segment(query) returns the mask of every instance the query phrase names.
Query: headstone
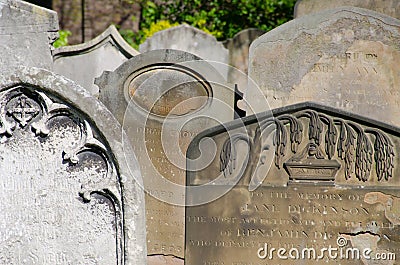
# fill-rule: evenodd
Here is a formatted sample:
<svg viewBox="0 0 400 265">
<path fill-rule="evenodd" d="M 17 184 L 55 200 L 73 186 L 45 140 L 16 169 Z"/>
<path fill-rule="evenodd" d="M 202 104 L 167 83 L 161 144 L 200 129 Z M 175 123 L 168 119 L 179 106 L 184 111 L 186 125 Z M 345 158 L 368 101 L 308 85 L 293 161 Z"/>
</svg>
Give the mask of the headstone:
<svg viewBox="0 0 400 265">
<path fill-rule="evenodd" d="M 12 0 L 0 0 L 0 50 L 2 55 L 0 58 L 0 70 L 2 70 L 21 65 L 39 67 L 52 70 L 51 45 L 58 37 L 58 23 L 57 14 L 53 11 L 22 1 Z"/>
<path fill-rule="evenodd" d="M 188 145 L 193 137 L 202 130 L 233 119 L 233 88 L 225 87 L 225 82 L 210 64 L 189 53 L 175 50 L 155 50 L 135 56 L 123 64 L 113 72 L 105 72 L 96 81 L 100 88 L 100 99 L 118 119 L 125 129 L 137 155 L 143 176 L 146 193 L 147 233 L 147 246 L 148 254 L 155 260 L 154 255 L 172 255 L 169 257 L 184 258 L 184 237 L 185 221 L 184 217 L 185 187 L 185 153 Z"/>
<path fill-rule="evenodd" d="M 11 72 L 3 71 L 0 80 L 1 109 L 0 114 L 1 125 L 0 130 L 0 196 L 2 203 L 0 207 L 1 216 L 0 225 L 0 264 L 6 264 L 136 264 L 146 264 L 144 195 L 138 163 L 128 142 L 119 124 L 108 110 L 85 90 L 71 81 L 48 71 L 36 68 L 19 67 Z"/>
<path fill-rule="evenodd" d="M 258 29 L 254 28 L 251 28 L 240 31 L 232 38 L 224 41 L 224 45 L 229 51 L 229 65 L 234 68 L 246 74 L 248 73 L 248 68 L 249 48 L 251 43 L 256 39 L 265 33 L 265 31 Z M 241 77 L 237 77 L 238 73 L 237 71 L 229 71 L 228 79 L 231 83 L 235 83 L 236 78 L 237 79 Z"/>
<path fill-rule="evenodd" d="M 387 0 L 383 1 L 379 0 L 337 0 L 333 1 L 325 0 L 297 0 L 294 11 L 294 17 L 296 18 L 328 9 L 331 9 L 343 6 L 351 6 L 368 9 L 378 12 L 382 13 L 395 18 L 400 19 L 400 1 L 396 0 Z"/>
<path fill-rule="evenodd" d="M 103 71 L 113 71 L 124 62 L 140 53 L 131 47 L 121 36 L 113 24 L 105 31 L 103 33 L 92 40 L 82 44 L 70 46 L 61 47 L 55 50 L 53 57 L 54 59 L 54 71 L 75 81 L 79 84 L 88 89 L 91 94 L 98 97 L 99 89 L 94 83 L 94 79 L 102 74 Z"/>
<path fill-rule="evenodd" d="M 141 53 L 153 50 L 162 49 L 172 49 L 179 50 L 191 53 L 205 60 L 220 62 L 227 65 L 229 64 L 229 52 L 222 43 L 217 41 L 215 37 L 201 30 L 186 24 L 184 24 L 157 32 L 138 47 Z M 218 69 L 224 77 L 228 77 L 227 68 Z"/>
<path fill-rule="evenodd" d="M 235 97 L 235 118 L 243 117 L 246 116 L 246 107 L 242 107 L 243 103 L 243 94 L 245 93 L 245 89 L 248 85 L 248 68 L 249 48 L 251 43 L 257 38 L 265 33 L 265 31 L 258 29 L 245 29 L 236 34 L 234 37 L 223 42 L 225 46 L 229 51 L 229 60 L 228 77 L 228 81 L 236 86 Z"/>
<path fill-rule="evenodd" d="M 398 204 L 400 200 L 399 155 L 400 129 L 375 121 L 325 106 L 308 103 L 295 105 L 273 110 L 273 115 L 259 114 L 246 118 L 244 127 L 241 120 L 209 130 L 193 140 L 187 153 L 189 167 L 200 163 L 203 152 L 213 145 L 217 145 L 217 155 L 205 169 L 187 172 L 186 243 L 186 264 L 197 265 L 214 264 L 394 264 L 400 253 L 400 214 Z M 211 139 L 208 144 L 204 145 L 204 139 Z"/>
<path fill-rule="evenodd" d="M 293 20 L 265 34 L 252 43 L 250 48 L 249 75 L 258 85 L 263 92 L 272 108 L 281 107 L 290 104 L 309 101 L 319 102 L 326 105 L 346 110 L 394 125 L 400 125 L 400 103 L 399 99 L 400 71 L 398 64 L 400 60 L 400 21 L 376 12 L 364 9 L 351 7 L 342 7 L 337 9 L 327 10 Z M 254 90 L 248 88 L 245 97 L 254 108 L 253 113 L 261 112 L 262 108 L 257 109 L 257 102 L 262 99 L 253 96 Z"/>
</svg>

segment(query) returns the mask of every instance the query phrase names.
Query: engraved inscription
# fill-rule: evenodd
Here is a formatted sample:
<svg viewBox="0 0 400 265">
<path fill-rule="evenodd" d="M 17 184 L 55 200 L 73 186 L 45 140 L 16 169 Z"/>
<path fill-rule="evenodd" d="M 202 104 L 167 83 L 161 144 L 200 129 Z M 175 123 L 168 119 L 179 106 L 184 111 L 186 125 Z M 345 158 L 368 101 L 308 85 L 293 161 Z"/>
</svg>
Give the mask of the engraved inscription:
<svg viewBox="0 0 400 265">
<path fill-rule="evenodd" d="M 203 264 L 201 257 L 206 256 L 208 260 L 217 260 L 222 258 L 224 264 L 237 264 L 241 257 L 246 257 L 248 264 L 264 264 L 269 261 L 257 258 L 257 250 L 267 244 L 269 248 L 312 248 L 321 249 L 329 246 L 338 247 L 336 241 L 339 236 L 364 233 L 370 233 L 376 236 L 375 249 L 380 249 L 400 255 L 400 238 L 398 234 L 400 228 L 397 223 L 386 219 L 379 204 L 386 203 L 388 197 L 367 191 L 350 189 L 335 190 L 334 188 L 318 187 L 303 184 L 301 185 L 292 185 L 287 188 L 260 187 L 254 192 L 247 191 L 246 187 L 236 187 L 223 197 L 205 206 L 200 206 L 189 208 L 186 223 L 188 231 L 187 236 L 188 251 L 186 255 L 190 264 Z M 293 264 L 294 259 L 279 260 L 269 260 L 274 264 Z M 307 260 L 307 264 L 326 264 L 327 260 Z M 343 264 L 353 264 L 354 260 L 348 261 L 342 260 Z M 390 238 L 390 244 L 385 243 L 385 239 Z"/>
<path fill-rule="evenodd" d="M 151 176 L 143 179 L 146 187 L 146 214 L 147 236 L 147 249 L 149 255 L 156 254 L 174 255 L 183 258 L 184 254 L 185 208 L 163 202 L 167 201 L 172 201 L 182 204 L 185 200 L 185 191 L 184 187 L 180 188 L 168 186 L 168 182 L 176 183 L 181 185 L 185 185 L 185 172 L 181 165 L 184 165 L 185 153 L 190 142 L 203 126 L 201 121 L 190 122 L 180 130 L 174 127 L 162 127 L 163 123 L 153 120 L 147 120 L 145 124 L 135 124 L 132 128 L 134 132 L 127 132 L 131 135 L 140 135 L 144 137 L 132 137 L 131 140 L 135 152 L 140 162 L 140 168 L 144 175 Z M 173 141 L 178 141 L 176 145 L 171 148 L 166 147 L 164 143 Z M 196 126 L 191 126 L 196 122 Z M 157 179 L 156 174 L 160 175 Z"/>
</svg>

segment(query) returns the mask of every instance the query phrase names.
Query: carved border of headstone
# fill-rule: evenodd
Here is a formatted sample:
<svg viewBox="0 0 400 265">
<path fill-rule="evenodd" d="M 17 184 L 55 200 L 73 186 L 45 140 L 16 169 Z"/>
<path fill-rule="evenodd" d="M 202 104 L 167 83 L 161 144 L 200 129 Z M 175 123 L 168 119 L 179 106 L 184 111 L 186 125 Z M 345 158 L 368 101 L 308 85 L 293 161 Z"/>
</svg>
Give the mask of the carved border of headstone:
<svg viewBox="0 0 400 265">
<path fill-rule="evenodd" d="M 77 154 L 88 150 L 95 152 L 103 157 L 107 164 L 107 173 L 117 175 L 121 189 L 103 183 L 98 187 L 83 187 L 80 194 L 84 201 L 91 201 L 91 195 L 97 193 L 107 197 L 113 202 L 116 209 L 117 221 L 118 264 L 145 264 L 146 251 L 145 230 L 144 199 L 143 185 L 138 163 L 122 128 L 110 112 L 105 108 L 103 104 L 88 94 L 86 90 L 69 80 L 63 77 L 39 68 L 18 67 L 15 72 L 3 72 L 0 78 L 0 94 L 2 102 L 6 102 L 0 112 L 0 130 L 1 140 L 5 141 L 12 136 L 17 124 L 22 128 L 29 125 L 35 134 L 45 136 L 50 132 L 46 122 L 59 115 L 73 115 L 77 112 L 86 119 L 80 121 L 81 135 L 80 145 L 70 150 L 64 150 L 63 159 L 73 164 L 78 162 Z M 62 100 L 65 104 L 56 103 L 45 94 Z M 100 135 L 94 136 L 91 126 L 95 128 Z M 96 137 L 102 138 L 100 142 Z"/>
<path fill-rule="evenodd" d="M 272 113 L 262 113 L 245 118 L 244 124 L 259 123 L 255 129 L 247 134 L 233 132 L 224 142 L 220 154 L 220 171 L 227 178 L 237 179 L 246 172 L 251 171 L 252 178 L 250 182 L 257 186 L 261 184 L 266 176 L 257 176 L 257 170 L 263 165 L 264 161 L 261 154 L 263 150 L 272 150 L 274 155 L 272 168 L 276 166 L 277 170 L 284 168 L 288 175 L 288 180 L 282 180 L 282 185 L 286 185 L 288 181 L 321 181 L 327 183 L 344 184 L 351 180 L 351 185 L 363 185 L 367 186 L 382 185 L 387 186 L 392 177 L 396 175 L 394 166 L 398 158 L 395 153 L 395 149 L 391 135 L 400 135 L 398 128 L 367 118 L 340 110 L 310 102 L 306 102 L 273 110 Z M 192 142 L 188 150 L 188 158 L 195 157 L 197 142 L 206 136 L 210 137 L 215 136 L 208 129 L 207 134 L 203 133 L 198 135 Z M 238 152 L 235 146 L 240 141 L 246 142 L 249 148 L 246 156 L 248 163 L 237 160 Z M 223 127 L 217 127 L 212 130 L 216 135 L 221 133 L 221 130 L 233 130 L 243 123 L 239 122 L 232 122 Z M 196 173 L 188 172 L 187 183 L 196 183 L 192 178 Z M 344 180 L 336 180 L 338 169 L 343 170 Z M 318 171 L 318 178 L 312 178 L 312 171 Z M 273 136 L 272 147 L 270 142 L 266 141 L 269 135 Z M 300 170 L 294 170 L 294 168 L 307 170 L 306 175 L 302 174 Z M 207 180 L 195 180 L 205 184 Z M 320 178 L 321 172 L 325 173 L 324 177 Z M 307 120 L 307 129 L 303 124 Z M 298 148 L 302 143 L 302 149 Z"/>
<path fill-rule="evenodd" d="M 59 57 L 72 56 L 78 54 L 86 53 L 99 47 L 103 45 L 107 42 L 109 42 L 118 47 L 120 52 L 124 54 L 128 59 L 139 54 L 139 52 L 129 45 L 122 37 L 114 25 L 111 25 L 102 33 L 93 39 L 87 42 L 80 44 L 70 46 L 66 46 L 55 49 L 53 56 L 55 62 Z"/>
</svg>

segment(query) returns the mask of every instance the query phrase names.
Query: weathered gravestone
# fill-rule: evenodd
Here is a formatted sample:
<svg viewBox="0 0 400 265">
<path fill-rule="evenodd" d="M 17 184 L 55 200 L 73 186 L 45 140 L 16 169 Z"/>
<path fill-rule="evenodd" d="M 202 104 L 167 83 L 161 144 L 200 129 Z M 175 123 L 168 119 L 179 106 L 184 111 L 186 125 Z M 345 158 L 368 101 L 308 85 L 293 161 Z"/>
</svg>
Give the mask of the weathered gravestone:
<svg viewBox="0 0 400 265">
<path fill-rule="evenodd" d="M 342 6 L 351 6 L 363 8 L 373 10 L 387 15 L 395 18 L 400 19 L 400 0 L 387 0 L 383 1 L 379 0 L 337 0 L 333 1 L 325 0 L 297 0 L 294 11 L 294 17 L 297 18 L 309 14 L 315 13 L 323 10 L 335 8 Z"/>
<path fill-rule="evenodd" d="M 53 55 L 54 63 L 54 71 L 75 81 L 87 89 L 93 96 L 98 96 L 99 92 L 99 88 L 94 83 L 94 79 L 102 74 L 106 70 L 110 71 L 114 70 L 127 60 L 140 53 L 127 44 L 113 25 L 112 25 L 100 35 L 88 42 L 78 45 L 61 47 L 55 50 Z"/>
<path fill-rule="evenodd" d="M 145 264 L 146 251 L 145 238 L 144 195 L 138 163 L 119 124 L 108 110 L 85 90 L 68 79 L 38 68 L 19 67 L 13 72 L 3 71 L 0 78 L 0 198 L 2 202 L 0 209 L 0 264 L 119 264 Z"/>
<path fill-rule="evenodd" d="M 239 32 L 232 38 L 224 41 L 224 45 L 229 51 L 228 81 L 231 83 L 236 85 L 235 98 L 235 118 L 246 116 L 246 106 L 242 106 L 244 102 L 242 101 L 245 90 L 249 85 L 248 74 L 248 67 L 249 49 L 250 45 L 254 40 L 266 32 L 258 29 L 247 29 Z"/>
<path fill-rule="evenodd" d="M 235 80 L 240 79 L 238 71 L 233 71 L 233 68 L 238 70 L 246 74 L 248 73 L 248 67 L 249 49 L 250 45 L 255 39 L 259 37 L 265 33 L 265 31 L 259 29 L 252 28 L 246 29 L 239 32 L 232 38 L 228 39 L 224 41 L 224 45 L 229 51 L 229 64 L 232 68 L 229 69 L 228 79 L 231 83 L 235 83 Z"/>
<path fill-rule="evenodd" d="M 22 1 L 12 0 L 0 0 L 0 49 L 1 53 L 0 62 L 0 70 L 8 69 L 14 66 L 24 65 L 44 68 L 48 69 L 52 69 L 51 44 L 57 39 L 58 23 L 57 14 L 53 11 L 42 8 Z"/>
<path fill-rule="evenodd" d="M 186 264 L 194 265 L 201 264 L 254 264 L 393 264 L 400 254 L 400 170 L 399 163 L 400 129 L 331 108 L 309 103 L 304 103 L 273 110 L 273 115 L 265 114 L 247 117 L 244 121 L 245 127 L 240 119 L 224 127 L 220 126 L 203 133 L 194 139 L 187 152 L 189 165 L 202 163 L 198 158 L 208 146 L 198 147 L 204 139 L 211 138 L 217 146 L 217 155 L 208 167 L 197 171 L 187 171 L 186 242 Z"/>
<path fill-rule="evenodd" d="M 293 20 L 265 34 L 252 43 L 250 48 L 249 75 L 260 87 L 272 108 L 282 107 L 291 104 L 309 101 L 315 101 L 326 105 L 343 109 L 395 125 L 400 125 L 400 103 L 399 99 L 400 71 L 398 64 L 400 60 L 400 21 L 376 12 L 364 9 L 348 7 L 344 7 L 336 9 L 328 10 Z M 258 101 L 265 101 L 253 96 L 254 90 L 248 88 L 245 97 L 254 108 L 253 113 L 263 111 L 262 107 L 257 109 Z"/>
<path fill-rule="evenodd" d="M 191 53 L 205 60 L 219 62 L 228 65 L 229 63 L 229 52 L 222 43 L 217 41 L 215 37 L 201 30 L 186 24 L 183 24 L 178 26 L 157 32 L 143 43 L 139 47 L 139 51 L 143 53 L 148 51 L 160 49 L 172 49 L 179 50 Z M 225 78 L 228 76 L 228 67 L 218 67 L 218 69 Z"/>
<path fill-rule="evenodd" d="M 138 157 L 146 190 L 147 236 L 148 255 L 172 255 L 179 258 L 184 258 L 184 228 L 185 222 L 184 213 L 185 191 L 185 155 L 187 147 L 194 136 L 202 130 L 233 119 L 233 88 L 225 87 L 225 82 L 211 65 L 192 54 L 181 51 L 171 50 L 157 50 L 138 55 L 123 64 L 113 72 L 105 72 L 96 81 L 100 88 L 100 99 L 111 111 L 123 125 Z"/>
</svg>

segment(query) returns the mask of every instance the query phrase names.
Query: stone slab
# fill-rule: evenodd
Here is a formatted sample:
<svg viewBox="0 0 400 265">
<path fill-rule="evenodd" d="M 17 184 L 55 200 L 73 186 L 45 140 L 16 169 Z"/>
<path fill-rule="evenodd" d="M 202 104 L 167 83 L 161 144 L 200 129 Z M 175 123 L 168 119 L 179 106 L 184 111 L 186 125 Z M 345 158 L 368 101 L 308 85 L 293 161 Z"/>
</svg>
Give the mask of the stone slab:
<svg viewBox="0 0 400 265">
<path fill-rule="evenodd" d="M 52 63 L 51 52 L 52 48 L 51 44 L 58 38 L 58 21 L 57 14 L 53 11 L 22 1 L 14 0 L 0 0 L 0 48 L 2 55 L 0 59 L 0 70 L 21 65 L 45 68 L 46 69 L 52 69 Z"/>
<path fill-rule="evenodd" d="M 399 19 L 400 19 L 400 1 L 396 0 L 387 0 L 383 1 L 377 0 L 337 0 L 333 1 L 323 0 L 297 0 L 294 11 L 294 17 L 297 18 L 306 15 L 319 12 L 323 10 L 336 8 L 342 6 L 350 6 L 368 9 Z"/>
<path fill-rule="evenodd" d="M 143 53 L 143 52 L 160 49 L 172 49 L 179 50 L 191 53 L 205 60 L 214 61 L 229 65 L 229 52 L 222 43 L 217 41 L 215 37 L 201 30 L 186 24 L 183 24 L 178 26 L 157 32 L 143 43 L 139 47 L 139 51 Z M 225 78 L 228 75 L 227 68 L 221 68 L 223 69 L 218 69 Z"/>
<path fill-rule="evenodd" d="M 249 69 L 249 75 L 258 85 L 272 108 L 282 107 L 291 104 L 309 101 L 314 101 L 326 105 L 343 109 L 395 125 L 400 125 L 400 109 L 398 88 L 400 84 L 400 71 L 398 65 L 400 58 L 400 21 L 376 12 L 364 9 L 352 7 L 343 7 L 336 9 L 327 10 L 293 20 L 265 34 L 252 43 L 250 50 Z M 254 96 L 255 90 L 248 89 L 244 98 L 255 108 L 252 113 L 262 111 L 262 107 L 257 109 L 258 101 L 264 100 Z"/>
<path fill-rule="evenodd" d="M 144 195 L 142 179 L 138 163 L 128 141 L 118 122 L 102 103 L 91 96 L 87 91 L 70 80 L 43 69 L 20 67 L 7 71 L 3 71 L 0 77 L 1 119 L 0 136 L 1 170 L 0 185 L 2 202 L 0 228 L 1 239 L 0 248 L 0 264 L 146 264 Z"/>
<path fill-rule="evenodd" d="M 105 71 L 113 71 L 128 59 L 139 54 L 140 53 L 133 48 L 124 40 L 115 27 L 112 25 L 101 34 L 95 38 L 82 44 L 70 46 L 61 47 L 55 50 L 53 55 L 54 65 L 54 71 L 71 79 L 89 90 L 92 95 L 98 97 L 99 93 L 99 89 L 97 85 L 94 84 L 94 79 L 99 76 Z"/>
<path fill-rule="evenodd" d="M 105 104 L 121 123 L 126 131 L 136 153 L 143 174 L 146 191 L 147 233 L 148 255 L 171 255 L 177 258 L 184 258 L 184 236 L 185 220 L 184 216 L 185 190 L 185 154 L 187 147 L 194 136 L 202 130 L 233 119 L 233 87 L 227 87 L 224 80 L 211 65 L 192 54 L 181 51 L 167 49 L 147 52 L 129 59 L 113 72 L 105 72 L 96 81 L 100 88 L 100 100 Z"/>
<path fill-rule="evenodd" d="M 202 163 L 202 153 L 211 145 L 217 145 L 217 154 L 209 165 L 201 170 L 187 172 L 186 240 L 186 264 L 333 264 L 394 264 L 400 253 L 399 222 L 400 214 L 396 205 L 400 202 L 399 153 L 400 129 L 386 124 L 336 109 L 312 103 L 302 103 L 247 117 L 209 130 L 197 136 L 188 148 L 188 165 Z M 200 143 L 205 139 L 212 139 L 205 145 Z M 387 260 L 377 260 L 378 256 L 385 256 Z"/>
<path fill-rule="evenodd" d="M 224 41 L 224 45 L 229 51 L 229 65 L 235 69 L 230 68 L 228 79 L 230 83 L 239 83 L 235 81 L 241 78 L 239 71 L 244 74 L 248 75 L 248 68 L 249 48 L 251 43 L 256 39 L 265 33 L 265 31 L 258 29 L 254 28 L 251 28 L 240 31 L 232 38 L 228 39 Z"/>
</svg>

